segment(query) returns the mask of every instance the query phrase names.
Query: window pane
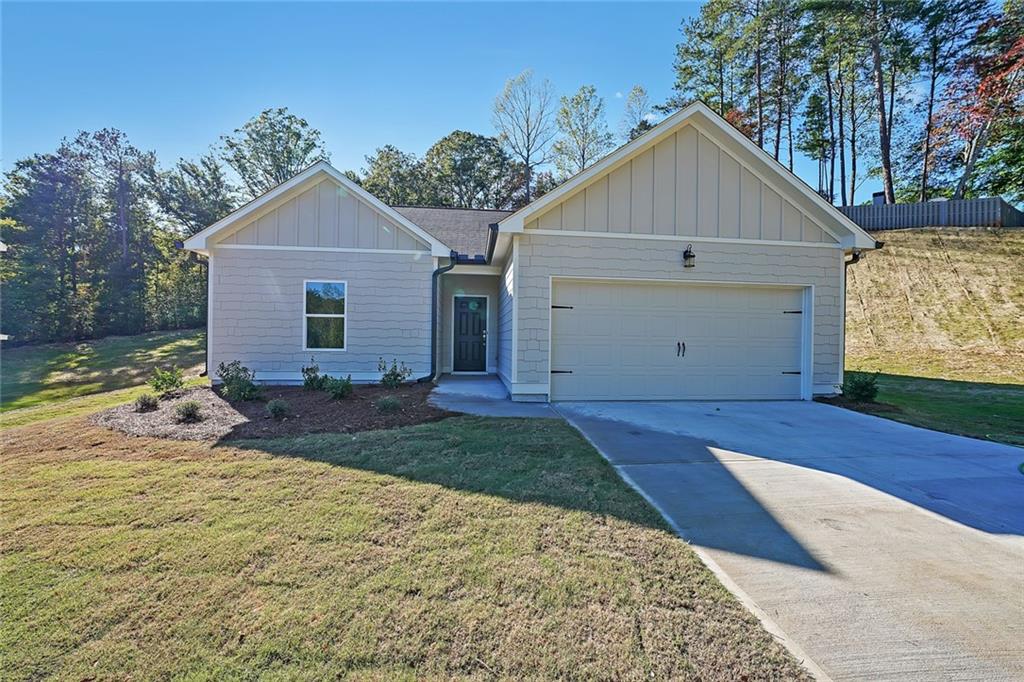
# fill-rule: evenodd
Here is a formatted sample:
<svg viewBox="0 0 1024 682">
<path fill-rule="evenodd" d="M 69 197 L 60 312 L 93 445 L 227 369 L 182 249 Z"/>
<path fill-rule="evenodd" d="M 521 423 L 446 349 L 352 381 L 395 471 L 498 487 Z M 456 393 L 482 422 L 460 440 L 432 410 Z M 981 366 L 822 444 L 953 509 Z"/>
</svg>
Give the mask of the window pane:
<svg viewBox="0 0 1024 682">
<path fill-rule="evenodd" d="M 306 282 L 306 312 L 310 314 L 345 314 L 345 283 Z"/>
<path fill-rule="evenodd" d="M 314 349 L 344 349 L 345 325 L 345 318 L 338 318 L 306 317 L 307 331 L 307 348 Z"/>
</svg>

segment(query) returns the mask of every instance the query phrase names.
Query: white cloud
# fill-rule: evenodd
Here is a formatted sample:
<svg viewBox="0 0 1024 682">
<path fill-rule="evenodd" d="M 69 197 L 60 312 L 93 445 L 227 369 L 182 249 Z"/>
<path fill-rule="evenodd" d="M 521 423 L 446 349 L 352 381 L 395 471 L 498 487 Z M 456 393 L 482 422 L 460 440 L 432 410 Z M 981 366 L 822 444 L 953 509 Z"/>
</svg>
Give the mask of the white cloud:
<svg viewBox="0 0 1024 682">
<path fill-rule="evenodd" d="M 620 91 L 616 91 L 614 97 L 615 95 L 615 98 L 619 99 L 623 98 L 623 93 Z"/>
<path fill-rule="evenodd" d="M 653 124 L 657 123 L 658 119 L 657 115 L 653 113 L 648 113 L 643 117 L 647 122 Z"/>
</svg>

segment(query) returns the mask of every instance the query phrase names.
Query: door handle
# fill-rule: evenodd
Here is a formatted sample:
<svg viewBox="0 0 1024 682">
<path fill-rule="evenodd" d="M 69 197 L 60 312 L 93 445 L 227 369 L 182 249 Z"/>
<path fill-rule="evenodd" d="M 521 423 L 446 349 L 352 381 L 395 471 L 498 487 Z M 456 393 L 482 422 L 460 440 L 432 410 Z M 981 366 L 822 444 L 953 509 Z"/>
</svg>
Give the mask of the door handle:
<svg viewBox="0 0 1024 682">
<path fill-rule="evenodd" d="M 686 350 L 686 346 L 685 342 L 677 342 L 677 356 L 681 357 L 685 357 Z"/>
<path fill-rule="evenodd" d="M 678 340 L 677 342 L 677 357 L 680 357 L 681 353 L 681 344 Z"/>
</svg>

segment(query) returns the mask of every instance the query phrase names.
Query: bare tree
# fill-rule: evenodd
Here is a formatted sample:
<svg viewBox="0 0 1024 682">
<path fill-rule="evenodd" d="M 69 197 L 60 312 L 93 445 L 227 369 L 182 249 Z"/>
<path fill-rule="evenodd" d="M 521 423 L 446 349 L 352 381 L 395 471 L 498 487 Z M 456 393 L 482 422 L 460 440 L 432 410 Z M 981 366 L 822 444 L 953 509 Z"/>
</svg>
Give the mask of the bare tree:
<svg viewBox="0 0 1024 682">
<path fill-rule="evenodd" d="M 556 133 L 553 121 L 555 102 L 552 86 L 549 80 L 535 82 L 532 70 L 527 70 L 507 81 L 501 94 L 496 98 L 493 108 L 493 122 L 500 141 L 514 158 L 524 165 L 525 198 L 527 203 L 531 200 L 531 182 L 534 169 L 548 160 L 548 147 Z"/>
<path fill-rule="evenodd" d="M 606 153 L 613 145 L 613 136 L 608 132 L 604 117 L 604 103 L 592 85 L 584 85 L 571 97 L 562 96 L 557 119 L 558 127 L 562 134 L 553 147 L 556 166 L 563 176 L 567 177 L 585 169 Z"/>
<path fill-rule="evenodd" d="M 647 91 L 643 86 L 638 84 L 633 86 L 626 99 L 622 121 L 620 125 L 620 135 L 627 141 L 634 139 L 653 127 L 653 109 Z"/>
</svg>

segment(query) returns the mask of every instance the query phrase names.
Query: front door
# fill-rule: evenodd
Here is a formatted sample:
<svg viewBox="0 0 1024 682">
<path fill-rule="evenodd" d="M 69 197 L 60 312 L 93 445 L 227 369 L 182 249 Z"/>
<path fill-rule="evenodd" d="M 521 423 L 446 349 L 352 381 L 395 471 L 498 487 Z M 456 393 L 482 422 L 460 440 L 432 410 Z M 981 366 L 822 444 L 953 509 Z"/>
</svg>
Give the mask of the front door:
<svg viewBox="0 0 1024 682">
<path fill-rule="evenodd" d="M 486 342 L 487 298 L 482 296 L 456 296 L 454 300 L 453 341 L 453 372 L 486 372 Z"/>
</svg>

